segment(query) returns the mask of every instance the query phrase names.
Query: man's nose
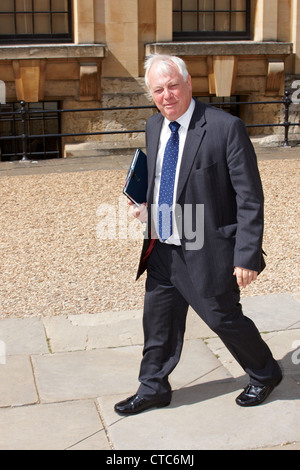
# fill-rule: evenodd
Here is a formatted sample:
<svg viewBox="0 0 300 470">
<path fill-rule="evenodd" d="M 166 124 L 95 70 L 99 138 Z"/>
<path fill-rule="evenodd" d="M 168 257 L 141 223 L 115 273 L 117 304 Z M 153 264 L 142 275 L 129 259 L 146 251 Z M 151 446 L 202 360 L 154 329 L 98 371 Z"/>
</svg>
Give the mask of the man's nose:
<svg viewBox="0 0 300 470">
<path fill-rule="evenodd" d="M 172 95 L 172 92 L 171 91 L 167 86 L 164 90 L 164 97 L 165 99 L 169 99 Z"/>
</svg>

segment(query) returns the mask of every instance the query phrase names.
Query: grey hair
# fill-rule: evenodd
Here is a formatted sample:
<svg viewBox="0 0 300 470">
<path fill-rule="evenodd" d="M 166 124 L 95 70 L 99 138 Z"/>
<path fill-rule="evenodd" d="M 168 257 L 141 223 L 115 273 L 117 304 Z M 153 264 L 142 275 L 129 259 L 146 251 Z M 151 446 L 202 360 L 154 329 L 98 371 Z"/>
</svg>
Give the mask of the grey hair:
<svg viewBox="0 0 300 470">
<path fill-rule="evenodd" d="M 150 90 L 149 77 L 149 73 L 151 68 L 155 63 L 159 63 L 160 67 L 160 71 L 161 75 L 165 75 L 169 73 L 171 68 L 175 65 L 179 71 L 185 82 L 187 81 L 189 74 L 185 62 L 180 58 L 175 56 L 158 54 L 152 54 L 147 57 L 145 63 L 144 67 L 146 72 L 145 75 L 145 82 L 148 89 Z"/>
</svg>

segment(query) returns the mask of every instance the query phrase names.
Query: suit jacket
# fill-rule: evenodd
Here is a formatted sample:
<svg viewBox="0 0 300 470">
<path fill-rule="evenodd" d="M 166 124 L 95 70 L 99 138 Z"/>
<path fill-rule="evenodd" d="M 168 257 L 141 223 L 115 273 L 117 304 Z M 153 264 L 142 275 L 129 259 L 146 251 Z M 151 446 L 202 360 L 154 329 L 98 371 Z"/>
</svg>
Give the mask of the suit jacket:
<svg viewBox="0 0 300 470">
<path fill-rule="evenodd" d="M 265 266 L 262 254 L 262 244 L 264 219 L 263 212 L 263 192 L 255 152 L 244 125 L 241 120 L 223 111 L 197 101 L 187 135 L 180 171 L 177 194 L 177 203 L 181 208 L 178 221 L 182 228 L 182 248 L 191 279 L 200 294 L 204 297 L 210 297 L 218 295 L 237 285 L 233 270 L 237 266 L 260 272 Z M 147 161 L 148 169 L 148 227 L 143 246 L 137 278 L 143 273 L 147 266 L 145 256 L 151 241 L 151 206 L 153 199 L 156 161 L 163 118 L 160 113 L 153 116 L 147 121 L 146 128 Z M 197 247 L 196 240 L 190 240 L 191 227 L 185 227 L 185 212 L 188 205 L 192 210 L 192 231 L 197 232 L 196 205 L 204 206 L 203 246 Z M 186 218 L 190 224 L 190 218 Z"/>
</svg>

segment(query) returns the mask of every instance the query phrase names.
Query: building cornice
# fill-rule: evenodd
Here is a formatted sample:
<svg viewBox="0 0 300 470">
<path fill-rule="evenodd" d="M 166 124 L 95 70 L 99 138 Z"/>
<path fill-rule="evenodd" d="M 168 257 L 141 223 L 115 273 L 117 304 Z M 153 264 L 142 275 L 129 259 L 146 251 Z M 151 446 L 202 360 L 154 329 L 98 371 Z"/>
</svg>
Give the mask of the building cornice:
<svg viewBox="0 0 300 470">
<path fill-rule="evenodd" d="M 161 42 L 149 44 L 145 46 L 146 56 L 156 53 L 160 53 L 184 56 L 213 56 L 220 55 L 224 56 L 229 55 L 273 55 L 288 56 L 293 53 L 293 44 L 284 42 L 265 42 L 243 41 L 221 41 L 211 42 Z"/>
<path fill-rule="evenodd" d="M 0 60 L 10 60 L 33 59 L 66 59 L 71 58 L 75 59 L 94 58 L 98 58 L 100 59 L 106 57 L 106 45 L 102 44 L 58 44 L 52 45 L 24 45 L 2 46 L 0 48 Z"/>
</svg>

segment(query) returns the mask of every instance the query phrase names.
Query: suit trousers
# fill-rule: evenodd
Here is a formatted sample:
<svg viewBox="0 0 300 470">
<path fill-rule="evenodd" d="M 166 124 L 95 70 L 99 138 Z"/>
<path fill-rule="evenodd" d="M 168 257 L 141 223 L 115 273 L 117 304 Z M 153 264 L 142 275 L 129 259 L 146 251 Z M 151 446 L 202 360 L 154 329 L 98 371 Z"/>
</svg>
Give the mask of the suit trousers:
<svg viewBox="0 0 300 470">
<path fill-rule="evenodd" d="M 216 297 L 204 298 L 199 295 L 196 283 L 191 281 L 185 261 L 182 248 L 157 241 L 148 261 L 143 321 L 144 335 L 144 346 L 139 377 L 140 385 L 137 393 L 142 397 L 148 399 L 156 395 L 171 396 L 171 387 L 169 381 L 169 376 L 179 362 L 183 345 L 188 309 L 190 305 L 204 321 L 219 337 L 250 378 L 250 383 L 254 385 L 267 385 L 273 382 L 280 374 L 280 369 L 267 345 L 262 339 L 253 321 L 244 316 L 240 302 L 240 292 L 238 286 L 230 291 Z"/>
</svg>

